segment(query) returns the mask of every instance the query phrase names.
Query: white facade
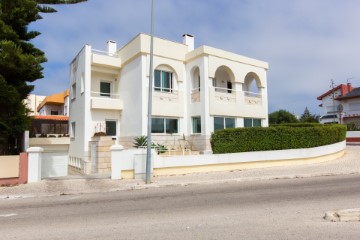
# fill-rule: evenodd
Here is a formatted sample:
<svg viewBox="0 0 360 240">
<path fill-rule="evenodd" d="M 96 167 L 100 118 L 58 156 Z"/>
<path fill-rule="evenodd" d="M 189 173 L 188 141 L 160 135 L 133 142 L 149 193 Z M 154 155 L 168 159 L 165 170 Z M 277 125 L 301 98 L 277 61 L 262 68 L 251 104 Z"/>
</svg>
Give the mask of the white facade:
<svg viewBox="0 0 360 240">
<path fill-rule="evenodd" d="M 24 100 L 24 104 L 25 103 L 27 108 L 30 110 L 29 115 L 31 116 L 38 115 L 37 108 L 40 104 L 45 98 L 47 96 L 41 96 L 33 94 L 29 94 L 27 98 L 27 99 Z"/>
<path fill-rule="evenodd" d="M 347 85 L 342 84 L 327 92 L 317 98 L 317 99 L 322 101 L 321 105 L 322 109 L 322 115 L 320 119 L 320 123 L 348 123 L 353 122 L 359 125 L 360 123 L 360 88 L 353 88 L 349 82 Z"/>
<path fill-rule="evenodd" d="M 206 151 L 211 149 L 209 140 L 216 123 L 217 128 L 227 127 L 268 126 L 267 73 L 268 63 L 206 46 L 202 46 L 193 50 L 194 40 L 193 36 L 186 34 L 184 38 L 184 44 L 154 37 L 154 77 L 152 89 L 153 103 L 152 113 L 153 123 L 153 141 L 165 145 L 170 142 L 175 142 L 184 138 L 190 142 L 192 150 Z M 89 142 L 96 132 L 105 132 L 116 139 L 126 147 L 131 147 L 135 137 L 147 135 L 147 110 L 150 52 L 150 35 L 140 34 L 114 53 L 114 41 L 108 41 L 108 52 L 102 52 L 92 49 L 90 45 L 85 45 L 72 62 L 70 68 L 70 89 L 69 118 L 71 141 L 69 152 L 70 157 L 90 163 Z"/>
</svg>

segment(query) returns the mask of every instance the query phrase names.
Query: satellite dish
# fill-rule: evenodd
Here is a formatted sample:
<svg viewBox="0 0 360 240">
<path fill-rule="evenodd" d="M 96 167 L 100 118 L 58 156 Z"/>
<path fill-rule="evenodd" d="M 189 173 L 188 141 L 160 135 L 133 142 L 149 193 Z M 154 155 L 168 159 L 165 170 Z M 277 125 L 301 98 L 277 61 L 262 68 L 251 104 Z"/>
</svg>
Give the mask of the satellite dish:
<svg viewBox="0 0 360 240">
<path fill-rule="evenodd" d="M 339 112 L 343 112 L 343 105 L 341 104 L 340 103 L 337 107 L 337 111 Z"/>
</svg>

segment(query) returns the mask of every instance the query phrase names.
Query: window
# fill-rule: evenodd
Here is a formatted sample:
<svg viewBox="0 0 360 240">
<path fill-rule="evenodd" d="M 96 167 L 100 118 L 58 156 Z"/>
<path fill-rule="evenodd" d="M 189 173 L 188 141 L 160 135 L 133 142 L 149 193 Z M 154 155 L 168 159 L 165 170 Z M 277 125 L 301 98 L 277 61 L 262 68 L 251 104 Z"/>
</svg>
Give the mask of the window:
<svg viewBox="0 0 360 240">
<path fill-rule="evenodd" d="M 227 82 L 227 91 L 228 93 L 232 93 L 232 82 L 228 81 Z"/>
<path fill-rule="evenodd" d="M 73 122 L 71 124 L 71 129 L 70 136 L 71 138 L 75 138 L 76 132 L 76 124 L 77 123 Z"/>
<path fill-rule="evenodd" d="M 245 118 L 244 121 L 244 127 L 261 127 L 261 119 Z"/>
<path fill-rule="evenodd" d="M 109 121 L 111 120 L 105 122 L 106 126 L 106 135 L 109 136 L 116 136 L 116 121 Z"/>
<path fill-rule="evenodd" d="M 216 117 L 214 117 L 214 131 L 216 130 L 228 128 L 235 128 L 235 120 L 237 119 L 233 118 Z"/>
<path fill-rule="evenodd" d="M 172 92 L 173 88 L 172 77 L 172 73 L 170 72 L 163 71 L 159 70 L 155 70 L 155 81 L 154 86 L 155 91 L 168 92 Z"/>
<path fill-rule="evenodd" d="M 55 111 L 51 110 L 51 115 L 58 115 L 58 111 Z"/>
<path fill-rule="evenodd" d="M 199 117 L 193 117 L 192 120 L 192 133 L 194 134 L 201 133 L 201 118 Z"/>
<path fill-rule="evenodd" d="M 178 133 L 178 119 L 162 118 L 152 118 L 152 133 L 164 133 L 169 134 Z"/>
<path fill-rule="evenodd" d="M 76 83 L 73 83 L 71 89 L 71 100 L 75 99 L 76 97 Z"/>
<path fill-rule="evenodd" d="M 100 82 L 100 96 L 110 97 L 111 91 L 111 83 L 109 82 Z"/>
</svg>

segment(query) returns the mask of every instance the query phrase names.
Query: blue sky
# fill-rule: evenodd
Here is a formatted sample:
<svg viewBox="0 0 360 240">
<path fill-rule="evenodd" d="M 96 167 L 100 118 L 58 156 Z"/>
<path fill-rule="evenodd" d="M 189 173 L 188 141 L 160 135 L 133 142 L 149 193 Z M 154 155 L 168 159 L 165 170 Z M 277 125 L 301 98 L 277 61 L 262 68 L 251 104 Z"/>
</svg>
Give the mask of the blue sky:
<svg viewBox="0 0 360 240">
<path fill-rule="evenodd" d="M 356 87 L 360 87 L 360 1 L 355 0 L 227 0 L 155 0 L 155 36 L 181 42 L 183 33 L 192 33 L 195 37 L 195 47 L 207 45 L 265 61 L 269 63 L 268 82 L 269 112 L 284 109 L 300 115 L 307 106 L 312 113 L 320 114 L 319 101 L 315 98 L 330 89 L 330 80 L 334 79 L 336 84 L 346 83 L 347 79 Z M 31 28 L 43 33 L 32 42 L 35 46 L 45 51 L 48 61 L 44 66 L 44 79 L 36 80 L 34 93 L 40 95 L 48 95 L 62 91 L 69 87 L 69 63 L 85 44 L 90 44 L 94 49 L 106 50 L 106 40 L 115 40 L 120 48 L 140 32 L 150 33 L 150 14 L 151 0 L 90 0 L 84 3 L 73 5 L 54 6 L 59 12 L 54 14 L 43 14 L 44 19 L 31 24 Z"/>
</svg>

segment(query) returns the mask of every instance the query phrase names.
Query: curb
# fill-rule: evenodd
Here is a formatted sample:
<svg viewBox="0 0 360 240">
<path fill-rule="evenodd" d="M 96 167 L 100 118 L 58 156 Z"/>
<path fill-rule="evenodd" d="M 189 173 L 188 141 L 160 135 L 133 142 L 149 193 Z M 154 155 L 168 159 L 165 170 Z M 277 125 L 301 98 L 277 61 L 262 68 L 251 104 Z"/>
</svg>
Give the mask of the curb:
<svg viewBox="0 0 360 240">
<path fill-rule="evenodd" d="M 125 191 L 138 190 L 150 189 L 164 187 L 181 187 L 193 185 L 206 185 L 213 184 L 230 183 L 243 182 L 258 181 L 267 180 L 288 179 L 305 178 L 343 175 L 360 174 L 360 171 L 354 171 L 350 172 L 329 173 L 307 174 L 287 175 L 260 177 L 247 177 L 228 179 L 220 180 L 218 179 L 212 180 L 173 182 L 174 183 L 160 182 L 154 182 L 148 185 L 142 182 L 140 183 L 132 183 L 116 187 L 106 188 L 102 188 L 86 189 L 79 190 L 68 188 L 60 189 L 54 192 L 43 191 L 29 193 L 20 193 L 16 192 L 8 194 L 0 195 L 0 200 L 7 200 L 23 198 L 42 197 L 50 197 L 66 195 L 74 195 L 83 194 L 111 192 Z M 68 181 L 70 180 L 58 180 L 58 182 L 64 181 Z M 46 180 L 39 183 L 45 184 Z M 71 181 L 78 181 L 72 179 Z M 329 217 L 331 214 L 329 211 Z"/>
<path fill-rule="evenodd" d="M 335 211 L 329 211 L 325 213 L 324 219 L 328 221 L 335 222 L 356 222 L 360 221 L 360 208 L 355 208 L 353 209 L 347 209 Z"/>
</svg>

